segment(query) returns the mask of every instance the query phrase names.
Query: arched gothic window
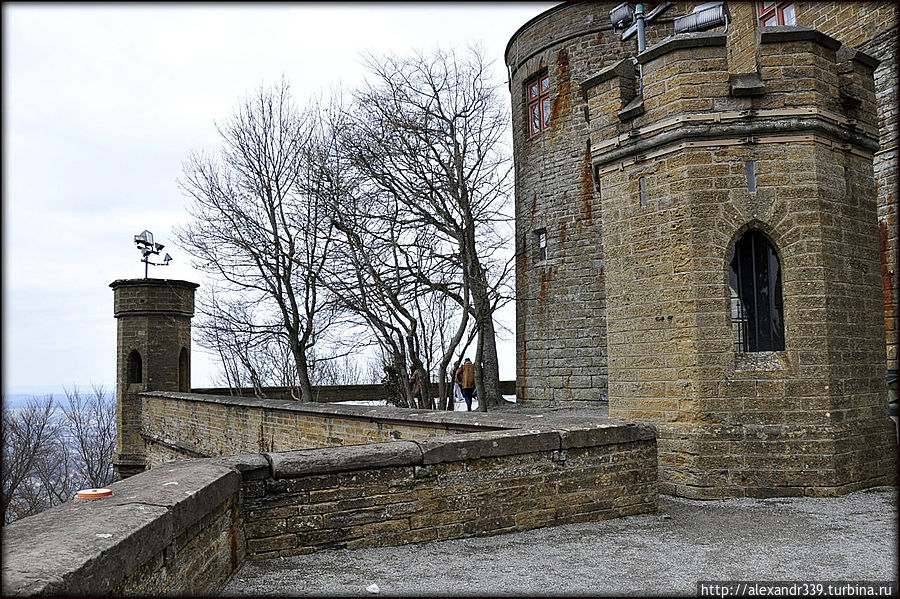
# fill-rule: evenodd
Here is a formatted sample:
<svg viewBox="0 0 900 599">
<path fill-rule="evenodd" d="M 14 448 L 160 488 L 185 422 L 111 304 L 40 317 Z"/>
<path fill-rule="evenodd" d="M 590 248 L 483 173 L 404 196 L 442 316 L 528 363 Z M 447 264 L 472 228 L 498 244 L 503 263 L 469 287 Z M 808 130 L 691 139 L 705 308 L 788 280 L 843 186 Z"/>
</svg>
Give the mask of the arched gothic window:
<svg viewBox="0 0 900 599">
<path fill-rule="evenodd" d="M 128 383 L 139 383 L 143 382 L 142 365 L 142 359 L 140 353 L 136 350 L 132 350 L 127 359 L 127 364 L 126 379 Z"/>
<path fill-rule="evenodd" d="M 758 231 L 750 230 L 737 241 L 730 264 L 729 283 L 731 294 L 731 314 L 735 348 L 739 352 L 781 351 L 785 349 L 781 268 L 776 250 L 766 236 Z"/>
</svg>

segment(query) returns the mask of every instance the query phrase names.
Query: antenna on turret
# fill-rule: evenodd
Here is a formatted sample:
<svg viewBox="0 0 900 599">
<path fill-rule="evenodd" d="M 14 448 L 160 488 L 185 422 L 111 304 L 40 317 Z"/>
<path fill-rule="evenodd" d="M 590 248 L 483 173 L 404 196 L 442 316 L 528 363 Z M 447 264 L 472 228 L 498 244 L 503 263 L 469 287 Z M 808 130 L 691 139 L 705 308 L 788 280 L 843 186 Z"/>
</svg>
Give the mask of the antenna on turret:
<svg viewBox="0 0 900 599">
<path fill-rule="evenodd" d="M 148 278 L 148 269 L 149 265 L 167 266 L 172 259 L 170 255 L 166 252 L 162 263 L 154 263 L 149 261 L 149 255 L 158 255 L 165 246 L 162 244 L 154 242 L 153 234 L 148 229 L 139 234 L 134 236 L 134 242 L 136 246 L 142 253 L 142 260 L 145 264 L 145 279 Z"/>
</svg>

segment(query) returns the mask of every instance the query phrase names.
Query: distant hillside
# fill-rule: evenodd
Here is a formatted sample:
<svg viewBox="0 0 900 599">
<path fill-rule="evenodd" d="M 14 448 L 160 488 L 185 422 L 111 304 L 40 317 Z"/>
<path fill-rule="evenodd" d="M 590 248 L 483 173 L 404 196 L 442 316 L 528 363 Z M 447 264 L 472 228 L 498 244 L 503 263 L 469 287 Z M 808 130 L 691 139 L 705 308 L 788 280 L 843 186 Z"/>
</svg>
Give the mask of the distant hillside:
<svg viewBox="0 0 900 599">
<path fill-rule="evenodd" d="M 26 405 L 27 401 L 33 397 L 42 398 L 48 394 L 2 394 L 2 405 L 7 408 L 14 409 L 20 408 Z M 54 399 L 58 401 L 64 398 L 64 394 L 53 393 Z"/>
</svg>

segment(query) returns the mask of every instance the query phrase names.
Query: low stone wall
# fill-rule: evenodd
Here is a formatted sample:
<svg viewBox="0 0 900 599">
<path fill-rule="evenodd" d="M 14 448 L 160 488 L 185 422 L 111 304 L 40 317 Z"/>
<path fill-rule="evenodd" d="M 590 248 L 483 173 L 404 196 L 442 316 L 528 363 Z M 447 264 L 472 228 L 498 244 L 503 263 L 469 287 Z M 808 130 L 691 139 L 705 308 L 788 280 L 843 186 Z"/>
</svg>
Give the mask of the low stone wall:
<svg viewBox="0 0 900 599">
<path fill-rule="evenodd" d="M 111 485 L 113 497 L 91 501 L 72 501 L 2 529 L 2 595 L 211 595 L 220 591 L 245 558 L 256 559 L 336 547 L 384 546 L 523 530 L 544 526 L 654 512 L 657 506 L 656 443 L 654 428 L 563 411 L 549 414 L 421 414 L 425 431 L 462 427 L 453 418 L 469 418 L 468 427 L 482 430 L 375 444 L 185 460 L 163 465 Z"/>
<path fill-rule="evenodd" d="M 142 393 L 142 434 L 145 443 L 147 464 L 152 467 L 171 460 L 243 453 L 276 452 L 303 449 L 374 443 L 491 429 L 498 426 L 492 418 L 470 413 L 465 415 L 438 411 L 421 411 L 397 408 L 308 403 L 294 401 L 166 392 Z"/>
<path fill-rule="evenodd" d="M 244 483 L 248 557 L 260 558 L 307 553 L 324 548 L 354 548 L 393 545 L 512 532 L 551 525 L 598 520 L 657 511 L 655 433 L 646 426 L 607 424 L 578 430 L 508 430 L 322 450 L 310 450 L 267 455 L 272 464 L 271 478 Z"/>
<path fill-rule="evenodd" d="M 201 596 L 217 592 L 244 560 L 246 552 L 240 509 L 241 476 L 232 464 L 203 460 L 167 465 L 112 484 L 113 496 L 87 501 L 76 499 L 2 528 L 2 596 L 12 596 L 188 595 Z"/>
</svg>

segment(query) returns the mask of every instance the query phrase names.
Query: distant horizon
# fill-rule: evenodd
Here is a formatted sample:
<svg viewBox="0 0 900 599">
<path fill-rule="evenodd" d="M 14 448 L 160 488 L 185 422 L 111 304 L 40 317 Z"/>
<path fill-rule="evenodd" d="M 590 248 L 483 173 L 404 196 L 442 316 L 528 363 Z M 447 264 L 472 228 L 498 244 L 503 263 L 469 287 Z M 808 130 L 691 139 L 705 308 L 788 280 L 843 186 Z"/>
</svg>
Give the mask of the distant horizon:
<svg viewBox="0 0 900 599">
<path fill-rule="evenodd" d="M 80 392 L 89 391 L 95 386 L 101 386 L 104 390 L 115 392 L 115 383 L 102 383 L 100 384 L 87 382 L 89 383 L 81 383 L 34 385 L 17 385 L 5 386 L 1 389 L 3 398 L 10 396 L 26 396 L 35 395 L 42 396 L 50 394 L 55 395 L 64 395 L 66 389 L 71 390 L 77 388 Z"/>
</svg>

